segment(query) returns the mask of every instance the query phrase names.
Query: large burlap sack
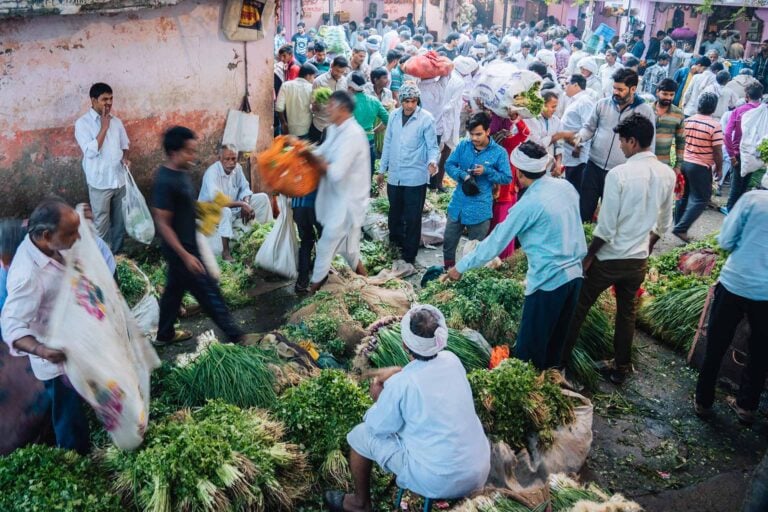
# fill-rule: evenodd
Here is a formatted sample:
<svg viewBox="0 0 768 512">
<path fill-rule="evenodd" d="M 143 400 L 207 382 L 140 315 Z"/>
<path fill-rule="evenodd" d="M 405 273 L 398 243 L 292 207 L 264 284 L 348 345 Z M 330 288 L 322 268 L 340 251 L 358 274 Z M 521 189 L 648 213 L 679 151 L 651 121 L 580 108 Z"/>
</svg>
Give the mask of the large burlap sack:
<svg viewBox="0 0 768 512">
<path fill-rule="evenodd" d="M 513 64 L 501 61 L 494 61 L 481 69 L 476 80 L 476 85 L 471 94 L 471 99 L 476 102 L 491 110 L 497 115 L 506 118 L 512 113 L 518 113 L 523 118 L 535 117 L 527 109 L 516 107 L 514 97 L 528 90 L 536 84 L 542 81 L 541 77 L 535 73 L 525 70 L 520 70 Z"/>
<path fill-rule="evenodd" d="M 593 405 L 586 397 L 564 389 L 564 394 L 577 400 L 581 405 L 576 406 L 574 410 L 575 419 L 571 424 L 559 427 L 554 433 L 554 443 L 544 452 L 538 449 L 538 440 L 534 438 L 530 439 L 528 449 L 516 452 L 503 442 L 491 443 L 491 470 L 486 485 L 509 490 L 516 493 L 527 494 L 546 487 L 548 475 L 556 473 L 577 473 L 585 462 L 591 448 L 592 440 Z"/>
<path fill-rule="evenodd" d="M 332 273 L 321 290 L 336 296 L 342 296 L 346 293 L 353 292 L 358 292 L 363 300 L 378 317 L 384 317 L 390 315 L 403 316 L 410 308 L 411 302 L 416 298 L 411 284 L 402 281 L 402 287 L 395 289 L 385 288 L 372 284 L 371 279 L 353 274 L 346 274 Z M 344 341 L 349 353 L 353 352 L 360 342 L 367 334 L 365 329 L 360 326 L 348 316 L 341 323 L 337 336 Z M 299 324 L 310 317 L 316 312 L 318 304 L 312 302 L 296 311 L 289 317 L 289 322 L 293 324 Z"/>
<path fill-rule="evenodd" d="M 56 299 L 45 342 L 50 347 L 65 351 L 67 358 L 63 366 L 65 373 L 73 386 L 86 402 L 94 408 L 97 416 L 117 446 L 122 449 L 135 449 L 141 444 L 148 422 L 150 372 L 161 364 L 153 348 L 136 323 L 103 258 L 88 224 L 81 215 L 80 238 L 65 255 L 66 264 L 62 287 Z"/>
<path fill-rule="evenodd" d="M 375 212 L 369 211 L 366 214 L 362 228 L 365 236 L 374 241 L 383 241 L 388 240 L 389 236 L 388 219 L 387 215 Z"/>
<path fill-rule="evenodd" d="M 434 210 L 422 215 L 421 246 L 430 246 L 443 243 L 444 239 L 444 234 L 447 222 L 447 216 L 441 212 Z"/>
</svg>

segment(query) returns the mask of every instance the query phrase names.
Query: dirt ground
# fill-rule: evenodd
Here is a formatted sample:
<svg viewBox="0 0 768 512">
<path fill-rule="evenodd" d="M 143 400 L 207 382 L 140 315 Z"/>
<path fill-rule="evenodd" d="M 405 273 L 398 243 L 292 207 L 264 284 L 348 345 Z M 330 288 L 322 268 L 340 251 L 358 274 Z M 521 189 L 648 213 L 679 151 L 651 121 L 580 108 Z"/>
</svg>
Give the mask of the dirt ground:
<svg viewBox="0 0 768 512">
<path fill-rule="evenodd" d="M 703 422 L 692 413 L 692 399 L 697 373 L 686 365 L 684 355 L 674 352 L 639 330 L 634 340 L 637 349 L 636 371 L 622 389 L 603 382 L 592 397 L 595 407 L 592 450 L 580 476 L 583 481 L 593 481 L 610 491 L 620 493 L 638 502 L 649 512 L 731 512 L 739 510 L 753 470 L 768 448 L 768 402 L 764 399 L 758 421 L 750 428 L 740 425 L 723 401 L 724 391 L 720 391 L 714 408 L 715 417 Z M 292 283 L 266 283 L 262 291 L 281 286 L 259 295 L 254 305 L 236 311 L 235 315 L 246 332 L 264 333 L 283 324 L 286 313 L 301 299 L 293 293 Z M 699 239 L 718 230 L 724 216 L 709 208 L 691 230 L 690 235 Z M 421 250 L 417 262 L 422 269 L 443 262 L 440 247 Z M 214 327 L 202 314 L 183 321 L 183 326 L 198 334 Z M 192 341 L 160 351 L 164 358 L 194 350 L 196 342 Z M 663 252 L 683 243 L 669 234 L 657 245 L 657 252 Z"/>
</svg>

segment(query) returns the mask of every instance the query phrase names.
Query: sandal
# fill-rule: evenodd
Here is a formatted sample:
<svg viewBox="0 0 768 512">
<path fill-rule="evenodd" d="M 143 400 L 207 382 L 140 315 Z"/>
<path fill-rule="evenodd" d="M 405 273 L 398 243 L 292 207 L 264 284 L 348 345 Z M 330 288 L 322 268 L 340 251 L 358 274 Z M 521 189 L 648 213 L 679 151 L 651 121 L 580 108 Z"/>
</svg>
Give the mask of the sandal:
<svg viewBox="0 0 768 512">
<path fill-rule="evenodd" d="M 193 334 L 189 331 L 185 330 L 175 330 L 174 337 L 170 340 L 161 340 L 157 338 L 151 342 L 153 345 L 158 347 L 181 342 L 186 341 L 192 338 Z"/>
</svg>

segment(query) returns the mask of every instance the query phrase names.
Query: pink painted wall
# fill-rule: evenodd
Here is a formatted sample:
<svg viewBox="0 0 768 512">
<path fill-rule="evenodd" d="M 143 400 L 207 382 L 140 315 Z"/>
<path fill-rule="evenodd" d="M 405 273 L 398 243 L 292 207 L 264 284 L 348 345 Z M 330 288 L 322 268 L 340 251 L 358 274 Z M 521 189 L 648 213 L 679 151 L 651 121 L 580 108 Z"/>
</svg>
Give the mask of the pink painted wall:
<svg viewBox="0 0 768 512">
<path fill-rule="evenodd" d="M 220 31 L 222 2 L 215 0 L 188 0 L 175 6 L 113 15 L 92 14 L 11 19 L 0 21 L 0 176 L 0 216 L 27 214 L 39 199 L 53 192 L 73 201 L 86 200 L 87 194 L 81 164 L 81 153 L 74 139 L 74 121 L 89 108 L 88 89 L 93 82 L 106 81 L 115 92 L 114 114 L 124 121 L 131 144 L 134 175 L 142 188 L 148 188 L 152 172 L 163 160 L 160 141 L 163 130 L 175 124 L 185 125 L 196 131 L 200 137 L 201 164 L 196 170 L 198 177 L 215 157 L 215 147 L 220 141 L 228 109 L 239 107 L 245 88 L 244 43 L 227 41 Z M 261 118 L 259 147 L 269 144 L 272 135 L 272 44 L 274 27 L 270 26 L 265 40 L 248 43 L 250 105 Z"/>
</svg>

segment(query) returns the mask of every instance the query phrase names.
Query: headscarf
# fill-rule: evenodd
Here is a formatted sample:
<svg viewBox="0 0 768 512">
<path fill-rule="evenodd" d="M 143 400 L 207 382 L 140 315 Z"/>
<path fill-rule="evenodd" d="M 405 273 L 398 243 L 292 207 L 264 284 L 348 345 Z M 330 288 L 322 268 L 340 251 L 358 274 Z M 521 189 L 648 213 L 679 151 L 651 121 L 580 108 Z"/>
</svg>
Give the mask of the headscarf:
<svg viewBox="0 0 768 512">
<path fill-rule="evenodd" d="M 448 336 L 448 330 L 444 316 L 436 307 L 429 305 L 417 305 L 410 309 L 401 320 L 401 333 L 404 344 L 415 354 L 425 357 L 430 357 L 435 355 L 446 347 Z M 419 311 L 428 311 L 437 321 L 438 327 L 435 331 L 434 336 L 430 338 L 426 338 L 415 335 L 411 330 L 411 320 L 412 314 Z"/>
<path fill-rule="evenodd" d="M 476 60 L 468 57 L 462 56 L 457 56 L 454 60 L 454 68 L 457 72 L 463 76 L 468 76 L 473 72 L 478 69 L 479 65 Z"/>
<path fill-rule="evenodd" d="M 556 59 L 554 54 L 551 50 L 545 49 L 541 49 L 536 53 L 536 57 L 543 63 L 549 67 L 555 67 L 556 63 Z"/>
<path fill-rule="evenodd" d="M 510 154 L 510 161 L 516 168 L 528 173 L 535 174 L 542 174 L 546 172 L 550 162 L 550 157 L 548 154 L 538 159 L 534 159 L 522 152 L 519 146 Z"/>
<path fill-rule="evenodd" d="M 418 87 L 415 83 L 411 81 L 407 81 L 400 88 L 398 97 L 401 102 L 405 100 L 416 98 L 420 98 L 420 91 Z"/>
<path fill-rule="evenodd" d="M 478 34 L 475 39 L 478 44 L 484 45 L 489 43 L 489 37 L 485 34 Z"/>
<path fill-rule="evenodd" d="M 584 57 L 578 61 L 577 66 L 579 69 L 584 68 L 591 72 L 592 75 L 595 76 L 598 74 L 598 66 L 596 61 L 594 57 Z"/>
<path fill-rule="evenodd" d="M 371 51 L 379 51 L 381 42 L 381 37 L 377 35 L 369 36 L 369 37 L 366 41 L 366 48 Z"/>
</svg>

